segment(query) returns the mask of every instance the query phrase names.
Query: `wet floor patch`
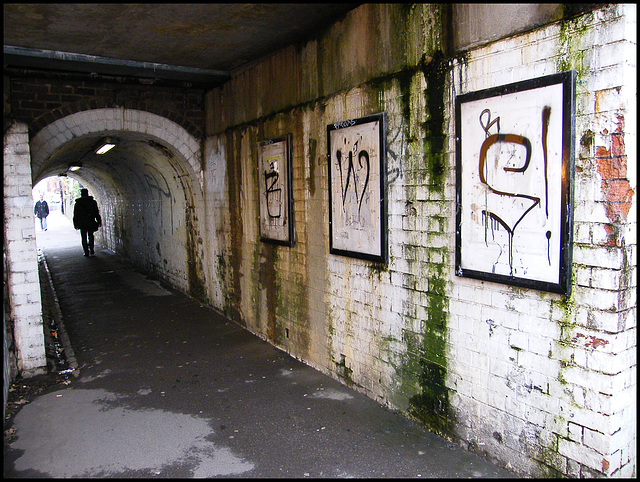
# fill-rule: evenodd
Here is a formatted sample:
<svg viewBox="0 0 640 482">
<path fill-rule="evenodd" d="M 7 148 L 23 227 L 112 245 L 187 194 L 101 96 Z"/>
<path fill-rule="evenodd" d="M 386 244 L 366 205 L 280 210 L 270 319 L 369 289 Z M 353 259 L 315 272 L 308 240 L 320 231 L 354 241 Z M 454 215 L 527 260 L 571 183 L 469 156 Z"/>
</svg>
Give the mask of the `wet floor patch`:
<svg viewBox="0 0 640 482">
<path fill-rule="evenodd" d="M 116 395 L 105 390 L 66 389 L 41 396 L 22 408 L 14 420 L 16 438 L 10 449 L 25 451 L 15 462 L 15 471 L 35 471 L 55 478 L 113 476 L 133 471 L 144 472 L 155 475 L 170 471 L 173 466 L 188 466 L 191 477 L 207 477 L 240 475 L 253 470 L 254 464 L 236 456 L 229 448 L 209 442 L 214 435 L 208 419 L 156 409 L 131 409 Z M 40 440 L 37 448 L 33 448 L 33 440 Z"/>
<path fill-rule="evenodd" d="M 311 394 L 310 397 L 315 398 L 321 398 L 335 400 L 348 400 L 354 397 L 345 391 L 336 390 L 334 389 L 330 389 L 318 388 L 317 391 Z"/>
</svg>

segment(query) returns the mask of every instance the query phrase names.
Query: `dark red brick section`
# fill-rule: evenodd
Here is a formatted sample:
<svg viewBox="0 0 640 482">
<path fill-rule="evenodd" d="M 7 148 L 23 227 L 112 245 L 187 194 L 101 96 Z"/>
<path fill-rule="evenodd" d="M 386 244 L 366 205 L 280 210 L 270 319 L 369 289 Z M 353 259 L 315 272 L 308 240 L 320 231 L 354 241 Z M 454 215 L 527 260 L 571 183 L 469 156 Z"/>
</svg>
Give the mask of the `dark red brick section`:
<svg viewBox="0 0 640 482">
<path fill-rule="evenodd" d="M 204 131 L 204 91 L 201 89 L 131 84 L 121 84 L 97 81 L 58 79 L 14 78 L 10 82 L 11 117 L 28 123 L 32 137 L 50 123 L 74 113 L 92 109 L 121 107 L 146 111 L 169 119 L 178 124 L 196 138 L 202 139 Z"/>
<path fill-rule="evenodd" d="M 610 134 L 611 144 L 610 150 L 603 146 L 596 146 L 596 159 L 597 169 L 602 179 L 601 188 L 605 198 L 605 212 L 612 224 L 605 227 L 609 235 L 608 246 L 617 246 L 616 234 L 619 230 L 618 226 L 626 221 L 628 213 L 632 204 L 632 199 L 635 193 L 627 178 L 627 159 L 624 141 L 624 117 L 618 115 L 618 125 L 615 132 Z M 609 134 L 605 129 L 604 135 Z"/>
</svg>

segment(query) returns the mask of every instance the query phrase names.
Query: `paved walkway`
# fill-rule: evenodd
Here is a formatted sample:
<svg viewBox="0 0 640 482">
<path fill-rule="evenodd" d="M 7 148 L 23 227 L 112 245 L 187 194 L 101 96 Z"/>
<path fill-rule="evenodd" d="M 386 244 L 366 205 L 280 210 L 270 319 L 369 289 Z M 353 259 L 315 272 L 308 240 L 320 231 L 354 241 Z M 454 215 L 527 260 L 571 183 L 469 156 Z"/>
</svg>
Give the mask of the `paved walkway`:
<svg viewBox="0 0 640 482">
<path fill-rule="evenodd" d="M 84 258 L 78 234 L 58 211 L 49 216 L 49 231 L 37 233 L 38 246 L 44 251 L 78 367 L 67 382 L 25 404 L 10 422 L 14 435 L 4 451 L 4 477 L 333 477 L 424 477 L 433 478 L 514 477 L 510 473 L 446 441 L 267 344 L 206 307 L 134 271 L 123 259 L 97 247 L 95 257 Z"/>
</svg>

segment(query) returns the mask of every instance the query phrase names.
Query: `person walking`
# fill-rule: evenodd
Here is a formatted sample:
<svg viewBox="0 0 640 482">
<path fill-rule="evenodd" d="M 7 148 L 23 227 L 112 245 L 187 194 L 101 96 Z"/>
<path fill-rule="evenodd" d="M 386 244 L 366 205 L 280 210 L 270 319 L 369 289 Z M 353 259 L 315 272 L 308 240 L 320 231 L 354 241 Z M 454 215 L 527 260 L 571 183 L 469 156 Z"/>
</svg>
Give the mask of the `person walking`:
<svg viewBox="0 0 640 482">
<path fill-rule="evenodd" d="M 94 234 L 102 223 L 97 203 L 93 197 L 88 195 L 88 189 L 85 188 L 81 189 L 81 197 L 75 200 L 73 219 L 74 229 L 80 229 L 82 246 L 84 251 L 84 256 L 94 255 Z"/>
<path fill-rule="evenodd" d="M 40 194 L 40 200 L 36 202 L 34 210 L 34 214 L 40 219 L 41 230 L 46 231 L 47 229 L 47 217 L 49 214 L 49 208 L 47 203 L 44 199 L 43 194 Z"/>
</svg>

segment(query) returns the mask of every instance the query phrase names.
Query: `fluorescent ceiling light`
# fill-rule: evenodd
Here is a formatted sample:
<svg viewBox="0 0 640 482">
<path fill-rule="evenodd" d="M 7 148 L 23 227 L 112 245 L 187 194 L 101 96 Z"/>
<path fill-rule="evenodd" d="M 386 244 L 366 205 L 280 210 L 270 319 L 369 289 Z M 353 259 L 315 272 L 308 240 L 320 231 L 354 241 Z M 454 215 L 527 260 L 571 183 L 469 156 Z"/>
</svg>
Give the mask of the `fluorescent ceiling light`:
<svg viewBox="0 0 640 482">
<path fill-rule="evenodd" d="M 70 171 L 76 171 L 80 169 L 82 167 L 78 165 L 74 165 L 69 168 Z"/>
<path fill-rule="evenodd" d="M 98 155 L 104 154 L 110 150 L 114 147 L 115 147 L 115 144 L 110 142 L 111 141 L 107 140 L 96 150 L 96 154 L 100 154 Z"/>
</svg>

